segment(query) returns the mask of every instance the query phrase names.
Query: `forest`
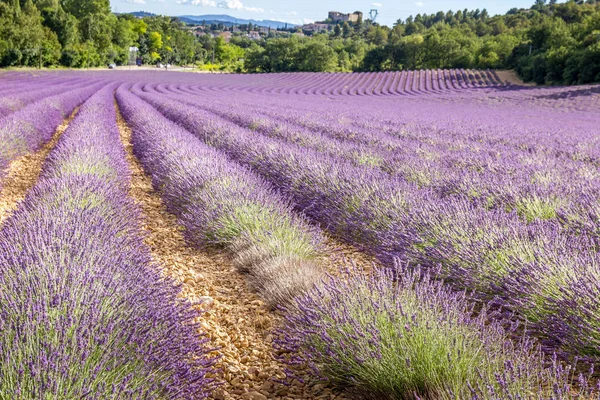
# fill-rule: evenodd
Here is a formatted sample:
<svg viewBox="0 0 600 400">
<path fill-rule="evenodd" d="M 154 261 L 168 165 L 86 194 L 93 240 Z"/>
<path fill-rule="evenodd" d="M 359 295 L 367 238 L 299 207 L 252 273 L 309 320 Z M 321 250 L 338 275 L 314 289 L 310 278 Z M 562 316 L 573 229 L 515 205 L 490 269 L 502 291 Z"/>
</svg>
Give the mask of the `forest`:
<svg viewBox="0 0 600 400">
<path fill-rule="evenodd" d="M 61 66 L 79 68 L 102 66 L 113 62 L 119 65 L 127 64 L 131 55 L 130 48 L 135 46 L 139 49 L 137 53 L 145 63 L 152 63 L 162 59 L 169 62 L 188 64 L 200 61 L 203 52 L 202 47 L 177 19 L 162 16 L 140 19 L 128 14 L 116 15 L 112 13 L 109 0 L 0 0 L 0 66 L 25 66 L 40 67 Z"/>
<path fill-rule="evenodd" d="M 109 0 L 0 0 L 0 67 L 19 66 L 45 67 L 60 66 L 80 68 L 106 65 L 113 62 L 121 66 L 131 61 L 130 47 L 135 46 L 139 50 L 134 54 L 147 64 L 159 62 L 204 66 L 224 71 L 241 72 L 290 72 L 299 71 L 322 72 L 382 71 L 457 68 L 488 69 L 514 69 L 524 80 L 542 84 L 580 84 L 600 81 L 600 3 L 595 0 L 559 2 L 539 0 L 529 9 L 511 9 L 504 15 L 491 16 L 485 9 L 439 12 L 435 14 L 419 14 L 398 20 L 391 28 L 368 20 L 332 26 L 330 31 L 308 36 L 296 35 L 292 30 L 283 35 L 270 34 L 259 40 L 252 40 L 242 33 L 233 35 L 229 43 L 221 37 L 204 36 L 198 38 L 178 19 L 165 16 L 151 16 L 139 19 L 127 14 L 116 15 L 111 12 Z"/>
</svg>

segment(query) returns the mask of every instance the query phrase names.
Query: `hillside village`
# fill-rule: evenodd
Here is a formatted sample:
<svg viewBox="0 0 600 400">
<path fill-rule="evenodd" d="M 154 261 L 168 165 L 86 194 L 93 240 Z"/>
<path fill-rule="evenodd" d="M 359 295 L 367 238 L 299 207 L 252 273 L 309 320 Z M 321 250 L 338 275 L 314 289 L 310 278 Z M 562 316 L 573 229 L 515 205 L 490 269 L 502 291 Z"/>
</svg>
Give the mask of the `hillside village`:
<svg viewBox="0 0 600 400">
<path fill-rule="evenodd" d="M 310 23 L 299 26 L 283 23 L 281 27 L 277 29 L 250 23 L 248 24 L 233 24 L 230 26 L 224 23 L 204 23 L 196 25 L 190 25 L 189 28 L 197 38 L 208 36 L 214 38 L 220 37 L 224 39 L 226 43 L 230 42 L 232 37 L 239 36 L 245 37 L 251 40 L 258 40 L 271 37 L 308 36 L 315 34 L 333 31 L 336 26 L 341 26 L 344 24 L 353 25 L 362 24 L 363 20 L 363 13 L 359 11 L 351 13 L 343 13 L 336 11 L 329 11 L 327 19 L 318 22 Z"/>
</svg>

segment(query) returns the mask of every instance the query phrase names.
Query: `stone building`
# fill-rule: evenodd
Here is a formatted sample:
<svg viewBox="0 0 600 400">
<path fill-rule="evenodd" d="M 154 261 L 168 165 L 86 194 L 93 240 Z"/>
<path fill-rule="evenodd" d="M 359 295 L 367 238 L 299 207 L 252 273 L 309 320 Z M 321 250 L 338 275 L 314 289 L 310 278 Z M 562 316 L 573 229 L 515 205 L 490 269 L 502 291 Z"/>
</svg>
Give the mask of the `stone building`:
<svg viewBox="0 0 600 400">
<path fill-rule="evenodd" d="M 328 18 L 334 23 L 341 22 L 351 22 L 356 23 L 360 18 L 361 20 L 363 15 L 362 12 L 358 12 L 358 11 L 351 14 L 345 14 L 338 12 L 334 11 L 330 11 L 328 14 Z"/>
</svg>

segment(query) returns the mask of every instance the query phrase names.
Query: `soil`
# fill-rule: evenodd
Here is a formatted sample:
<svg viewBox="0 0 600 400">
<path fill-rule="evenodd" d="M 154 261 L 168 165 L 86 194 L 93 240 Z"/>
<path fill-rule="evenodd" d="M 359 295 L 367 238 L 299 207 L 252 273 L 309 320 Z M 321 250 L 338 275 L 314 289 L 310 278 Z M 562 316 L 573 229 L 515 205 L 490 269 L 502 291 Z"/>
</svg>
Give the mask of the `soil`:
<svg viewBox="0 0 600 400">
<path fill-rule="evenodd" d="M 233 399 L 259 400 L 270 399 L 345 399 L 350 397 L 320 382 L 308 379 L 305 384 L 295 380 L 287 386 L 274 381 L 285 377 L 284 370 L 286 366 L 276 360 L 272 352 L 272 330 L 281 320 L 281 316 L 276 312 L 269 311 L 258 295 L 249 289 L 243 276 L 234 267 L 225 254 L 220 254 L 213 250 L 199 250 L 187 245 L 175 216 L 168 213 L 160 195 L 153 189 L 150 178 L 145 174 L 141 165 L 132 153 L 131 132 L 119 114 L 118 123 L 133 177 L 130 195 L 136 200 L 143 212 L 147 246 L 151 248 L 153 258 L 163 269 L 163 273 L 182 284 L 181 296 L 199 303 L 198 307 L 205 311 L 200 322 L 203 330 L 211 340 L 211 344 L 221 348 L 213 354 L 221 356 L 217 366 L 221 371 L 215 378 L 223 384 L 211 397 L 216 400 Z M 326 246 L 327 256 L 323 256 L 323 262 L 327 262 L 329 272 L 335 272 L 342 260 L 350 260 L 359 267 L 369 268 L 372 260 L 349 247 L 330 240 Z"/>
<path fill-rule="evenodd" d="M 57 129 L 50 141 L 48 142 L 38 151 L 21 157 L 12 162 L 9 167 L 8 173 L 1 183 L 0 190 L 0 224 L 16 209 L 18 205 L 25 197 L 28 192 L 35 184 L 38 180 L 42 170 L 43 164 L 47 156 L 56 145 L 60 137 L 67 128 L 69 124 L 78 111 L 78 107 Z"/>
<path fill-rule="evenodd" d="M 525 83 L 517 74 L 514 70 L 497 70 L 496 73 L 501 80 L 507 83 L 520 86 L 536 86 L 535 83 Z"/>
</svg>

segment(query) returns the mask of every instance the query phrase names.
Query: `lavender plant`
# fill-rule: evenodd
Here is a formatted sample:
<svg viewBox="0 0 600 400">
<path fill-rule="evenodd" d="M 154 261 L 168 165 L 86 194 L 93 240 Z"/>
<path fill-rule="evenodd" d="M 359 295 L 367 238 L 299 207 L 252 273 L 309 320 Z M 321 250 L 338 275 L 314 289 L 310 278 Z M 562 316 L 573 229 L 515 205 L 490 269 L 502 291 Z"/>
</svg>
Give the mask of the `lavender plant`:
<svg viewBox="0 0 600 400">
<path fill-rule="evenodd" d="M 515 343 L 497 321 L 491 322 L 485 308 L 475 315 L 464 293 L 453 293 L 427 273 L 420 274 L 409 268 L 397 268 L 402 273 L 395 275 L 389 270 L 378 270 L 368 277 L 350 267 L 344 279 L 332 278 L 297 299 L 294 305 L 284 309 L 285 323 L 277 332 L 276 348 L 282 359 L 292 366 L 307 365 L 321 378 L 343 387 L 365 399 L 573 399 L 593 395 L 594 389 L 585 385 L 575 389 L 570 382 L 573 371 L 555 362 L 544 367 L 544 357 L 538 346 L 527 338 Z M 292 368 L 287 374 L 294 377 Z"/>
<path fill-rule="evenodd" d="M 580 335 L 580 326 L 567 323 L 582 311 L 566 306 L 594 296 L 596 284 L 588 285 L 588 292 L 572 291 L 568 297 L 561 292 L 581 279 L 580 271 L 597 271 L 598 259 L 594 237 L 584 233 L 567 231 L 553 221 L 542 218 L 547 208 L 523 207 L 522 215 L 531 217 L 529 222 L 517 212 L 480 207 L 469 200 L 458 198 L 442 199 L 433 191 L 370 168 L 362 168 L 335 157 L 280 140 L 257 135 L 200 108 L 177 102 L 174 97 L 165 98 L 136 89 L 136 93 L 157 107 L 163 114 L 187 128 L 208 144 L 224 151 L 239 162 L 250 167 L 294 200 L 296 207 L 336 235 L 374 254 L 385 264 L 392 267 L 395 258 L 420 264 L 426 268 L 436 268 L 441 264 L 441 274 L 459 290 L 475 289 L 477 297 L 489 300 L 498 299 L 521 318 L 532 320 L 531 328 L 549 344 L 572 355 L 583 354 L 598 355 L 598 350 L 592 350 L 597 339 L 595 323 L 589 317 L 586 332 Z M 535 276 L 526 274 L 531 263 L 543 265 Z M 563 330 L 548 328 L 556 325 L 557 314 L 563 319 Z M 514 276 L 521 276 L 520 283 L 514 283 Z M 587 272 L 583 276 L 593 277 L 597 274 Z M 587 343 L 583 347 L 580 339 Z"/>
<path fill-rule="evenodd" d="M 54 96 L 47 97 L 24 108 L 0 120 L 0 180 L 3 176 L 11 161 L 18 157 L 36 150 L 51 138 L 56 129 L 65 118 L 78 106 L 100 88 L 99 84 L 92 85 L 88 84 L 83 87 Z"/>
<path fill-rule="evenodd" d="M 600 343 L 598 262 L 600 206 L 599 87 L 589 86 L 574 88 L 523 88 L 505 84 L 491 71 L 439 70 L 357 74 L 317 74 L 209 75 L 112 72 L 43 74 L 37 77 L 15 73 L 3 74 L 0 96 L 9 107 L 18 106 L 10 99 L 31 100 L 21 89 L 36 84 L 62 88 L 94 85 L 98 78 L 128 82 L 134 92 L 160 111 L 121 90 L 119 100 L 133 128 L 136 151 L 169 207 L 185 227 L 188 239 L 196 245 L 225 246 L 262 293 L 274 293 L 286 302 L 319 280 L 312 262 L 319 235 L 291 210 L 300 211 L 334 235 L 372 254 L 393 270 L 395 258 L 414 262 L 455 289 L 473 291 L 472 297 L 506 307 L 528 323 L 518 334 L 533 333 L 541 338 L 545 351 L 562 350 L 569 356 L 590 356 L 598 361 Z M 109 181 L 118 188 L 126 187 L 127 174 L 114 151 L 110 124 L 82 124 L 77 130 L 91 129 L 85 140 L 62 140 L 44 172 L 44 180 L 64 181 L 73 178 Z M 0 133 L 0 171 L 16 156 L 29 152 L 48 138 L 38 116 L 54 115 L 47 98 L 40 109 L 30 105 L 0 121 L 0 126 L 13 126 L 15 134 Z M 502 382 L 518 382 L 507 378 L 490 379 L 489 371 L 517 371 L 512 367 L 491 361 L 478 380 L 472 377 L 472 391 L 457 397 L 504 398 L 524 396 Z M 514 356 L 527 372 L 525 382 L 549 382 L 528 397 L 567 398 L 564 374 L 559 364 L 549 371 L 525 363 L 522 352 Z M 88 207 L 108 202 L 101 198 L 86 197 L 73 201 L 62 197 L 55 202 Z M 448 387 L 415 386 L 421 396 L 448 396 Z M 484 345 L 489 354 L 511 355 L 514 349 Z M 337 371 L 349 371 L 346 361 L 323 358 L 323 364 L 341 364 Z M 457 361 L 457 372 L 470 377 L 473 372 Z M 428 359 L 411 343 L 413 359 Z M 479 318 L 470 316 L 462 324 L 471 329 Z M 449 368 L 435 376 L 449 374 L 448 382 L 456 382 Z M 416 313 L 425 322 L 436 312 Z M 484 330 L 470 337 L 496 337 Z M 434 376 L 421 368 L 418 376 Z M 556 393 L 547 391 L 555 380 Z M 424 301 L 435 311 L 435 301 Z M 200 145 L 197 138 L 217 150 Z M 477 364 L 482 359 L 465 357 Z"/>
<path fill-rule="evenodd" d="M 55 79 L 43 79 L 33 84 L 23 82 L 16 89 L 0 92 L 0 118 L 4 117 L 9 114 L 18 110 L 34 102 L 39 101 L 47 97 L 54 96 L 90 84 L 90 82 L 82 79 L 67 79 L 63 80 L 54 78 Z"/>
</svg>

